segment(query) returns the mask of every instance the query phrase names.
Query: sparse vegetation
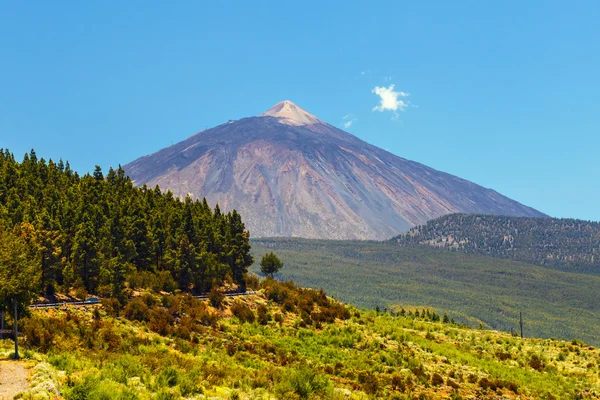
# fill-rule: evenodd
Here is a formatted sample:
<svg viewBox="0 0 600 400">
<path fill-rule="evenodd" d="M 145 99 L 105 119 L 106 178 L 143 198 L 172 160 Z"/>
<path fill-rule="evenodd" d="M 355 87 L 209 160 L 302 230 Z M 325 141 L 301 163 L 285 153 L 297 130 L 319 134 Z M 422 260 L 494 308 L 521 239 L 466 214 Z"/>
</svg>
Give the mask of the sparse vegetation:
<svg viewBox="0 0 600 400">
<path fill-rule="evenodd" d="M 387 243 L 351 241 L 334 241 L 279 238 L 251 240 L 254 257 L 274 250 L 287 266 L 280 274 L 282 279 L 292 279 L 303 287 L 321 288 L 342 301 L 367 309 L 378 308 L 399 311 L 424 305 L 434 308 L 440 315 L 447 313 L 449 319 L 476 327 L 482 322 L 482 327 L 519 332 L 519 312 L 523 311 L 525 336 L 568 339 L 579 338 L 595 345 L 600 344 L 600 325 L 597 316 L 600 311 L 600 277 L 559 271 L 514 261 L 431 248 L 406 248 Z M 258 271 L 259 266 L 255 265 L 251 269 Z"/>
<path fill-rule="evenodd" d="M 472 329 L 443 321 L 437 313 L 427 309 L 405 311 L 404 316 L 399 313 L 358 312 L 333 300 L 320 291 L 299 288 L 290 282 L 282 283 L 267 279 L 254 288 L 262 294 L 240 298 L 225 298 L 218 309 L 207 300 L 194 299 L 187 294 L 143 293 L 135 297 L 136 313 L 122 309 L 119 320 L 110 316 L 103 307 L 99 313 L 87 309 L 37 310 L 23 321 L 24 343 L 31 360 L 39 365 L 36 373 L 44 383 L 19 396 L 24 399 L 60 391 L 65 399 L 173 399 L 202 396 L 227 399 L 272 398 L 321 399 L 404 398 L 451 399 L 470 398 L 493 399 L 497 397 L 519 399 L 547 398 L 549 393 L 556 398 L 597 398 L 600 394 L 600 351 L 579 341 L 575 343 L 537 339 L 521 339 L 502 332 Z M 260 323 L 260 314 L 281 316 L 279 322 L 274 318 Z M 157 320 L 170 319 L 167 331 Z M 313 319 L 313 315 L 329 315 L 325 320 Z M 559 355 L 567 353 L 568 357 L 561 361 Z M 148 314 L 144 317 L 139 316 L 140 309 Z"/>
</svg>

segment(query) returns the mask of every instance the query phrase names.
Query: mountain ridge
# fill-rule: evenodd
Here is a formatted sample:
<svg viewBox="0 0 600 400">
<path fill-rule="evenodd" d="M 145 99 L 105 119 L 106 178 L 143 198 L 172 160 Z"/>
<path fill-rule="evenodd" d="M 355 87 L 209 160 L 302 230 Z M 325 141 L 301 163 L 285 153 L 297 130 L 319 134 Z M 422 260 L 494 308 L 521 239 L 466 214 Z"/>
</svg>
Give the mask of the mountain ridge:
<svg viewBox="0 0 600 400">
<path fill-rule="evenodd" d="M 505 258 L 558 269 L 565 271 L 600 274 L 600 223 L 574 219 L 513 217 L 486 215 L 451 214 L 430 221 L 390 240 L 400 246 L 413 247 L 426 246 L 467 253 Z"/>
<path fill-rule="evenodd" d="M 200 132 L 174 145 L 126 164 L 124 168 L 136 185 L 157 185 L 179 197 L 206 198 L 210 204 L 219 203 L 224 210 L 238 209 L 244 217 L 254 237 L 279 236 L 338 239 L 388 239 L 430 219 L 453 212 L 488 213 L 545 217 L 543 213 L 473 183 L 389 153 L 323 121 L 291 102 L 286 101 L 277 104 L 261 116 L 238 119 Z"/>
</svg>

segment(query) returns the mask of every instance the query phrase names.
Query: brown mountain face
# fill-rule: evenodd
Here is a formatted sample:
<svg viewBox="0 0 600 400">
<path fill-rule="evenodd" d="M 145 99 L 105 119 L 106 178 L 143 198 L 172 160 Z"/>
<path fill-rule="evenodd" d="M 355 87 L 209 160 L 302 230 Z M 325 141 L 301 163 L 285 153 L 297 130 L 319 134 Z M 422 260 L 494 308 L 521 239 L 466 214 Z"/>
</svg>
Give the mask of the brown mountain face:
<svg viewBox="0 0 600 400">
<path fill-rule="evenodd" d="M 451 213 L 490 214 L 541 217 L 545 215 L 497 193 L 470 182 L 399 157 L 369 144 L 322 121 L 289 101 L 283 101 L 258 117 L 245 118 L 205 130 L 177 144 L 123 166 L 136 185 L 160 186 L 162 190 L 171 190 L 176 196 L 206 199 L 212 205 L 218 203 L 223 210 L 238 209 L 253 237 L 286 236 L 329 239 L 387 239 L 436 217 Z"/>
</svg>

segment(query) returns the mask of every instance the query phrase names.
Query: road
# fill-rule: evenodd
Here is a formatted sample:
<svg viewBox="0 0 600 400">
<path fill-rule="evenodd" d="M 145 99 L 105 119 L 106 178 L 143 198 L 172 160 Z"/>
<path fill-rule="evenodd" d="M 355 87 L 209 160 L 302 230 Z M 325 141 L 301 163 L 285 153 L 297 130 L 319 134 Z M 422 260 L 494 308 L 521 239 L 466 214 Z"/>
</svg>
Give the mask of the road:
<svg viewBox="0 0 600 400">
<path fill-rule="evenodd" d="M 23 362 L 7 360 L 2 360 L 0 363 L 0 399 L 13 399 L 14 396 L 20 392 L 27 389 L 29 386 L 27 379 L 29 375 L 29 370 L 25 368 Z"/>
</svg>

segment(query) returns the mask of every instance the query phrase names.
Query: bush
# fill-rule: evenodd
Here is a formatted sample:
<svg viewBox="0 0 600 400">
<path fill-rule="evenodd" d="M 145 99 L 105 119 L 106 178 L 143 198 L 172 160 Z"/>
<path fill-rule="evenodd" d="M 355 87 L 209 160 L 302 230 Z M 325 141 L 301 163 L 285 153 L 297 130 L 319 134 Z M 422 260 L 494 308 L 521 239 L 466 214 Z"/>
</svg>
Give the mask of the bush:
<svg viewBox="0 0 600 400">
<path fill-rule="evenodd" d="M 88 293 L 86 289 L 82 286 L 81 287 L 77 287 L 75 290 L 75 297 L 80 300 L 83 301 L 88 297 Z"/>
<path fill-rule="evenodd" d="M 327 377 L 318 373 L 310 368 L 306 367 L 302 369 L 294 371 L 289 378 L 288 382 L 290 391 L 291 391 L 301 398 L 309 398 L 316 394 L 325 394 L 329 388 L 330 383 Z"/>
<path fill-rule="evenodd" d="M 48 362 L 54 367 L 59 370 L 64 371 L 68 374 L 71 374 L 76 371 L 82 369 L 78 361 L 75 357 L 70 354 L 66 353 L 61 353 L 59 354 L 50 354 L 48 357 Z"/>
<path fill-rule="evenodd" d="M 27 339 L 27 345 L 45 352 L 52 348 L 54 335 L 54 327 L 50 326 L 49 321 L 36 318 L 24 318 L 22 321 L 22 327 L 21 332 Z"/>
<path fill-rule="evenodd" d="M 373 372 L 369 371 L 361 371 L 358 375 L 358 380 L 361 385 L 362 390 L 366 393 L 372 395 L 376 395 L 379 390 L 379 383 L 377 377 Z"/>
<path fill-rule="evenodd" d="M 260 287 L 260 282 L 259 277 L 253 274 L 249 274 L 245 277 L 246 285 L 247 289 L 256 290 Z"/>
<path fill-rule="evenodd" d="M 543 370 L 545 366 L 540 356 L 533 354 L 530 359 L 528 363 L 531 368 L 537 371 L 541 371 Z"/>
<path fill-rule="evenodd" d="M 237 301 L 231 306 L 230 310 L 234 316 L 235 316 L 243 323 L 249 322 L 250 323 L 254 322 L 255 316 L 252 310 L 248 306 L 241 302 Z"/>
<path fill-rule="evenodd" d="M 440 374 L 436 373 L 435 372 L 432 376 L 431 381 L 432 385 L 437 386 L 443 385 L 444 384 L 444 380 L 442 376 Z"/>
<path fill-rule="evenodd" d="M 274 315 L 274 321 L 280 324 L 282 324 L 284 320 L 284 316 L 280 313 L 279 312 Z"/>
<path fill-rule="evenodd" d="M 116 317 L 120 314 L 121 308 L 122 306 L 118 299 L 114 298 L 104 298 L 100 301 L 105 311 L 109 316 Z"/>
<path fill-rule="evenodd" d="M 406 386 L 401 376 L 397 373 L 396 373 L 392 376 L 391 385 L 393 390 L 404 392 L 406 390 Z"/>
<path fill-rule="evenodd" d="M 456 390 L 460 388 L 460 385 L 456 382 L 449 378 L 448 377 L 446 384 L 450 387 Z"/>
<path fill-rule="evenodd" d="M 224 299 L 225 299 L 225 296 L 215 285 L 211 290 L 209 294 L 209 300 L 212 306 L 216 308 L 220 308 Z"/>
<path fill-rule="evenodd" d="M 180 380 L 179 386 L 181 393 L 182 397 L 190 397 L 196 394 L 203 394 L 203 388 L 196 383 L 194 378 L 189 376 L 183 376 Z"/>
<path fill-rule="evenodd" d="M 484 377 L 480 379 L 479 384 L 482 389 L 486 390 L 491 389 L 489 390 L 495 391 L 504 387 L 504 383 L 498 380 L 493 381 L 485 377 Z"/>
<path fill-rule="evenodd" d="M 140 298 L 134 298 L 126 305 L 123 311 L 124 317 L 130 320 L 134 320 L 142 322 L 147 322 L 150 318 L 150 310 L 144 300 Z"/>
<path fill-rule="evenodd" d="M 66 392 L 64 397 L 68 400 L 86 400 L 91 397 L 92 393 L 95 391 L 98 386 L 99 382 L 98 378 L 90 375 L 86 375 L 82 381 L 77 382 L 70 388 Z"/>
<path fill-rule="evenodd" d="M 172 390 L 162 389 L 160 391 L 156 393 L 155 400 L 177 400 L 181 397 L 179 395 L 175 393 Z"/>
<path fill-rule="evenodd" d="M 156 379 L 157 388 L 174 387 L 179 383 L 180 377 L 179 371 L 173 367 L 169 366 L 161 370 Z"/>
<path fill-rule="evenodd" d="M 175 321 L 172 315 L 168 311 L 163 308 L 159 308 L 151 311 L 150 323 L 149 325 L 150 329 L 159 334 L 163 336 L 170 334 Z"/>
<path fill-rule="evenodd" d="M 192 307 L 193 308 L 188 309 L 188 313 L 191 318 L 196 321 L 199 321 L 201 325 L 208 326 L 214 326 L 218 320 L 218 315 L 210 311 L 205 303 L 200 303 L 200 305 Z"/>
<path fill-rule="evenodd" d="M 267 325 L 269 320 L 270 320 L 270 317 L 268 313 L 268 309 L 264 304 L 263 306 L 262 304 L 258 306 L 257 311 L 257 320 L 259 324 L 263 325 Z"/>
</svg>

